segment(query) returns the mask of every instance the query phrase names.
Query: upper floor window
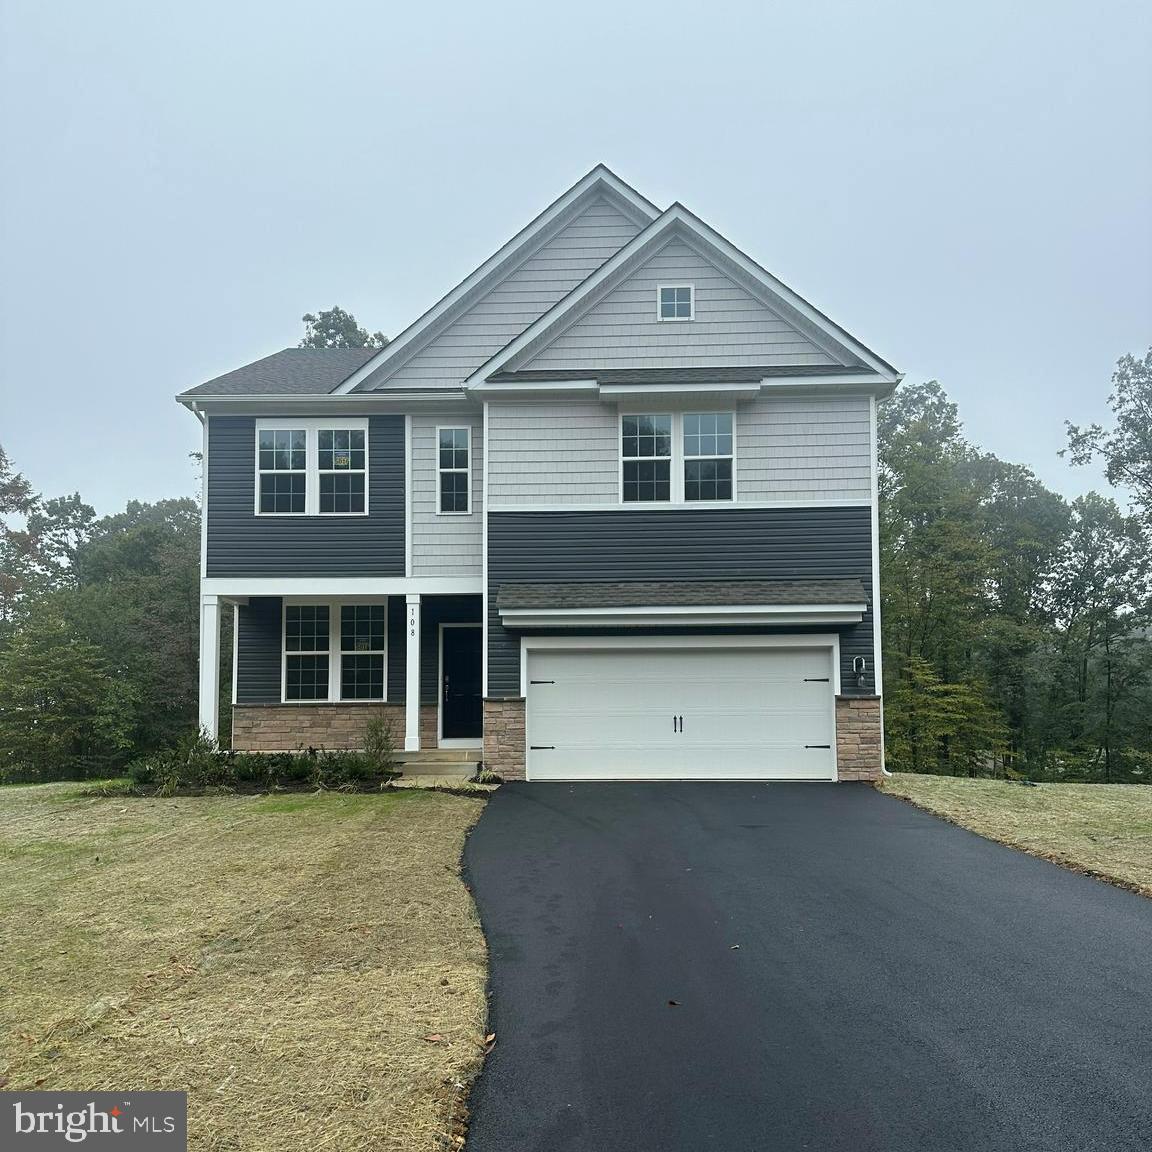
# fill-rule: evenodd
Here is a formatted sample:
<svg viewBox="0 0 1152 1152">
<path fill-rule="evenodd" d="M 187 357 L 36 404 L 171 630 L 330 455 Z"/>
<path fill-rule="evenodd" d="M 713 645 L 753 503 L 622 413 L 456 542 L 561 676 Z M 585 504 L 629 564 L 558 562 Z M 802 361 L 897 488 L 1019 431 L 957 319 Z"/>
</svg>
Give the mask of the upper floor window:
<svg viewBox="0 0 1152 1152">
<path fill-rule="evenodd" d="M 319 429 L 318 435 L 319 513 L 363 513 L 365 506 L 365 432 L 361 429 Z"/>
<path fill-rule="evenodd" d="M 657 290 L 658 302 L 658 320 L 692 320 L 694 316 L 694 285 L 660 285 Z"/>
<path fill-rule="evenodd" d="M 624 503 L 660 502 L 665 503 L 731 501 L 734 495 L 734 417 L 732 412 L 690 413 L 630 414 L 621 416 L 621 498 Z"/>
<path fill-rule="evenodd" d="M 438 453 L 438 513 L 470 513 L 470 427 L 443 427 L 437 429 Z"/>
<path fill-rule="evenodd" d="M 306 431 L 302 429 L 260 429 L 258 437 L 258 510 L 263 513 L 304 513 L 306 497 Z"/>
<path fill-rule="evenodd" d="M 683 418 L 684 501 L 701 501 L 732 500 L 733 438 L 732 413 L 684 413 Z"/>
<path fill-rule="evenodd" d="M 646 502 L 667 501 L 671 499 L 672 416 L 668 414 L 654 415 L 627 415 L 622 417 L 622 492 L 624 502 Z"/>
<path fill-rule="evenodd" d="M 367 420 L 355 419 L 335 423 L 327 421 L 280 421 L 258 423 L 256 431 L 257 446 L 256 513 L 262 515 L 364 515 L 367 511 Z"/>
</svg>

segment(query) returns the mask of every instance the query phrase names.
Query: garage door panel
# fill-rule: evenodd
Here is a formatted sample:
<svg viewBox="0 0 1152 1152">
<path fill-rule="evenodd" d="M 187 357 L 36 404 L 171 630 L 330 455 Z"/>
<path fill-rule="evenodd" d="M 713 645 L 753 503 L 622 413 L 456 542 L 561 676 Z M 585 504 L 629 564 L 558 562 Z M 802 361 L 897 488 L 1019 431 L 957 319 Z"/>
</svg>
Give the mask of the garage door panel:
<svg viewBox="0 0 1152 1152">
<path fill-rule="evenodd" d="M 538 779 L 781 778 L 834 778 L 831 655 L 827 648 L 664 649 L 538 650 L 528 652 L 527 732 L 529 777 Z"/>
</svg>

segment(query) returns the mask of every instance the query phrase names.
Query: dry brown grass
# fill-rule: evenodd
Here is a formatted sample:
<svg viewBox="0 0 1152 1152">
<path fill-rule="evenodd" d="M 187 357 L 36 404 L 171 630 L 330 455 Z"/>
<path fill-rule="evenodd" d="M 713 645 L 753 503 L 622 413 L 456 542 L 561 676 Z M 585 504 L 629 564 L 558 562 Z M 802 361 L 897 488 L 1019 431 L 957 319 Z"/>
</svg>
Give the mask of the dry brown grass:
<svg viewBox="0 0 1152 1152">
<path fill-rule="evenodd" d="M 0 1067 L 7 1066 L 8 1086 L 72 1089 L 154 1088 L 189 1091 L 191 1146 L 198 1150 L 396 1150 L 451 1148 L 446 1136 L 480 1058 L 485 1016 L 486 952 L 472 902 L 457 873 L 465 833 L 482 810 L 482 800 L 425 792 L 360 796 L 216 797 L 148 800 L 80 798 L 76 785 L 0 788 Z"/>
<path fill-rule="evenodd" d="M 1010 782 L 899 773 L 883 781 L 881 788 L 977 833 L 1072 868 L 1152 896 L 1152 787 L 1144 785 L 1046 784 L 1030 787 Z"/>
</svg>

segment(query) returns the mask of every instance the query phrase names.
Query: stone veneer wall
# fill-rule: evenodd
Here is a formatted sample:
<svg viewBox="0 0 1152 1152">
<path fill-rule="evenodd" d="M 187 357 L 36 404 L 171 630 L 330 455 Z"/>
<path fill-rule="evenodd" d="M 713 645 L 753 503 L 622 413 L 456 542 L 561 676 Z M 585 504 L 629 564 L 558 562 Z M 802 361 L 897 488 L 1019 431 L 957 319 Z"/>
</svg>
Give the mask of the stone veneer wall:
<svg viewBox="0 0 1152 1152">
<path fill-rule="evenodd" d="M 838 779 L 842 781 L 879 780 L 883 776 L 882 731 L 883 717 L 881 696 L 862 696 L 854 697 L 838 696 L 836 700 L 836 731 Z"/>
<path fill-rule="evenodd" d="M 485 698 L 483 703 L 484 727 L 483 760 L 485 768 L 497 774 L 505 780 L 523 780 L 525 776 L 525 701 L 523 697 Z"/>
<path fill-rule="evenodd" d="M 232 748 L 238 751 L 290 751 L 300 747 L 312 747 L 336 750 L 357 750 L 362 748 L 365 726 L 372 717 L 382 713 L 392 720 L 396 750 L 403 751 L 405 719 L 403 704 L 386 704 L 365 702 L 286 704 L 233 705 Z"/>
</svg>

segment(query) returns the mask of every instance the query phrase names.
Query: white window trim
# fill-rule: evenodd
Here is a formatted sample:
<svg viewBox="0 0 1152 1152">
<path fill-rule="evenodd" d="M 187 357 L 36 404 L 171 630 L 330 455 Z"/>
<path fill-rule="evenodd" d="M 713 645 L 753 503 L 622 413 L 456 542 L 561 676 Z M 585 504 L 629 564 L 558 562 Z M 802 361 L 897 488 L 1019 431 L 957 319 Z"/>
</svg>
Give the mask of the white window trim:
<svg viewBox="0 0 1152 1152">
<path fill-rule="evenodd" d="M 370 510 L 369 482 L 371 459 L 368 419 L 361 417 L 333 418 L 322 419 L 256 419 L 254 433 L 254 514 L 259 517 L 282 518 L 317 518 L 366 517 Z M 306 487 L 304 512 L 263 512 L 260 508 L 260 470 L 259 444 L 261 431 L 303 430 L 305 434 L 305 465 Z M 320 479 L 318 438 L 319 431 L 363 431 L 365 440 L 364 495 L 364 510 L 360 512 L 323 512 L 319 511 Z M 352 473 L 360 470 L 337 470 Z"/>
<path fill-rule="evenodd" d="M 434 437 L 435 467 L 435 514 L 439 516 L 471 516 L 474 512 L 474 502 L 472 488 L 472 467 L 473 463 L 472 434 L 472 426 L 465 424 L 446 424 L 435 426 Z M 468 464 L 467 469 L 444 469 L 440 468 L 439 446 L 440 432 L 447 431 L 464 431 L 466 435 L 466 445 Z M 462 471 L 466 474 L 467 482 L 468 509 L 464 511 L 446 511 L 441 508 L 441 477 L 444 472 L 458 473 Z"/>
<path fill-rule="evenodd" d="M 341 599 L 330 599 L 322 597 L 285 597 L 282 604 L 281 623 L 281 703 L 292 705 L 312 705 L 329 703 L 372 704 L 388 701 L 388 649 L 390 640 L 388 622 L 388 601 L 380 598 L 353 597 Z M 341 693 L 341 655 L 341 607 L 365 604 L 379 605 L 384 608 L 385 622 L 384 649 L 358 654 L 383 656 L 383 695 L 378 698 L 343 699 Z M 326 606 L 329 612 L 328 695 L 327 699 L 288 699 L 286 693 L 288 655 L 323 655 L 317 652 L 288 652 L 286 645 L 286 615 L 289 606 Z"/>
<path fill-rule="evenodd" d="M 631 509 L 679 507 L 726 508 L 734 506 L 738 500 L 737 478 L 738 470 L 737 447 L 737 412 L 731 408 L 710 407 L 686 411 L 658 410 L 621 410 L 617 419 L 618 505 Z M 684 469 L 685 459 L 723 459 L 727 457 L 686 457 L 684 453 L 683 416 L 691 414 L 728 414 L 732 420 L 732 497 L 727 500 L 702 500 L 685 501 Z M 672 438 L 670 499 L 666 501 L 624 501 L 623 419 L 638 416 L 670 416 Z M 667 457 L 627 458 L 630 459 L 670 459 Z"/>
<path fill-rule="evenodd" d="M 663 283 L 656 286 L 656 312 L 657 320 L 661 322 L 683 322 L 695 320 L 695 283 Z M 677 316 L 663 316 L 662 311 L 662 291 L 666 289 L 681 289 L 683 288 L 689 289 L 689 315 L 685 317 Z"/>
</svg>

